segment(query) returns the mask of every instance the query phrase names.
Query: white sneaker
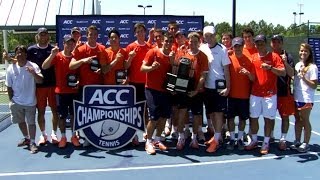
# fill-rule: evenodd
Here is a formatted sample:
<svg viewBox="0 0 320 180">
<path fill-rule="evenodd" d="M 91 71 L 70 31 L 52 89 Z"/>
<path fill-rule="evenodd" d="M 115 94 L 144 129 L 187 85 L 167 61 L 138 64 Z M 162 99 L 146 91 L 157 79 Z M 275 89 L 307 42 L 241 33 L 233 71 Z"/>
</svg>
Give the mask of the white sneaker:
<svg viewBox="0 0 320 180">
<path fill-rule="evenodd" d="M 310 149 L 309 145 L 306 143 L 302 143 L 297 149 L 298 152 L 304 153 L 309 151 Z"/>
</svg>

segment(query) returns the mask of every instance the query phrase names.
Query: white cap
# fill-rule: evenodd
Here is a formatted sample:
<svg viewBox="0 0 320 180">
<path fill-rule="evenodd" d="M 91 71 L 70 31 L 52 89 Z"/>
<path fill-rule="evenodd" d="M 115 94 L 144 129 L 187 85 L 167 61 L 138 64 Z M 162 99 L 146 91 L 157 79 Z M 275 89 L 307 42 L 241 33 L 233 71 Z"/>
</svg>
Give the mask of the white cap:
<svg viewBox="0 0 320 180">
<path fill-rule="evenodd" d="M 209 33 L 214 34 L 216 33 L 215 28 L 214 26 L 205 26 L 203 30 L 203 34 Z"/>
</svg>

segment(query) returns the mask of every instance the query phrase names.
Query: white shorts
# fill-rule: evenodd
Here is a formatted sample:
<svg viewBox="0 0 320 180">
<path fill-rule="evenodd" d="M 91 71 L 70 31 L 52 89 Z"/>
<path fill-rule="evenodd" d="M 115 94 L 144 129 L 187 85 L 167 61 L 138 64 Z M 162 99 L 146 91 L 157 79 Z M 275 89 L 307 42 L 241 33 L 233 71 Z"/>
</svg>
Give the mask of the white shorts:
<svg viewBox="0 0 320 180">
<path fill-rule="evenodd" d="M 277 95 L 274 95 L 270 97 L 260 97 L 252 95 L 250 97 L 250 117 L 253 118 L 259 118 L 260 115 L 263 115 L 264 118 L 268 118 L 269 119 L 274 120 L 276 115 L 277 109 Z"/>
</svg>

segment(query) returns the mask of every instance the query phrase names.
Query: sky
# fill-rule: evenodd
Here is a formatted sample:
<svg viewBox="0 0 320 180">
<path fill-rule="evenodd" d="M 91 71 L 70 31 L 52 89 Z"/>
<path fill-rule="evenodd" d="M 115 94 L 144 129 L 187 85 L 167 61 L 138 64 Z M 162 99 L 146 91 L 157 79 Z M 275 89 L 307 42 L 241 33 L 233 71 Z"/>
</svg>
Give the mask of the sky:
<svg viewBox="0 0 320 180">
<path fill-rule="evenodd" d="M 190 15 L 200 15 L 204 16 L 205 21 L 216 23 L 227 22 L 232 24 L 232 4 L 233 0 L 101 0 L 101 15 L 143 15 L 144 9 L 137 6 L 140 5 L 144 6 L 153 5 L 145 10 L 146 15 L 162 15 L 164 8 L 166 15 Z M 0 26 L 4 24 L 11 25 L 17 25 L 20 21 L 20 25 L 55 25 L 55 14 L 66 15 L 71 15 L 90 14 L 92 11 L 92 0 L 0 0 Z M 306 23 L 309 19 L 310 22 L 320 22 L 319 8 L 320 4 L 320 0 L 236 0 L 236 21 L 241 24 L 248 23 L 253 20 L 257 22 L 263 20 L 274 25 L 280 24 L 287 27 L 294 23 L 294 17 L 293 12 L 297 12 L 296 21 L 297 24 Z M 304 13 L 301 17 L 301 23 L 299 13 Z M 49 4 L 48 13 L 46 14 L 48 4 Z M 35 6 L 39 7 L 34 10 Z M 6 17 L 10 14 L 9 18 Z M 163 5 L 165 1 L 165 7 Z M 84 5 L 85 9 L 83 10 Z"/>
<path fill-rule="evenodd" d="M 232 24 L 232 4 L 233 0 L 101 0 L 101 8 L 102 14 L 108 15 L 115 14 L 143 14 L 143 8 L 138 8 L 137 5 L 152 5 L 152 8 L 145 8 L 146 15 L 163 15 L 163 2 L 165 2 L 165 15 L 203 15 L 205 20 L 206 21 L 215 23 L 226 22 Z M 253 20 L 257 22 L 263 19 L 268 23 L 272 23 L 274 25 L 280 24 L 287 27 L 294 23 L 294 17 L 293 12 L 297 12 L 299 15 L 300 7 L 298 4 L 302 4 L 301 11 L 305 15 L 301 15 L 301 22 L 303 23 L 308 21 L 313 22 L 320 22 L 320 16 L 319 14 L 320 0 L 236 0 L 236 21 L 242 24 L 244 23 L 248 23 Z M 299 24 L 300 18 L 298 14 L 296 17 L 296 23 Z"/>
</svg>

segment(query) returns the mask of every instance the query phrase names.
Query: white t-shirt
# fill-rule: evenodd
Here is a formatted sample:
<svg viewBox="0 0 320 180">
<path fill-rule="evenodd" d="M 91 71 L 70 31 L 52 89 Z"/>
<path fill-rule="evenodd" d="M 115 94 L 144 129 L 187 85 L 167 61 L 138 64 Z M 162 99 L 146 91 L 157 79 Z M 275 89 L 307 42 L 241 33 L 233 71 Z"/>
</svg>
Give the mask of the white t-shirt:
<svg viewBox="0 0 320 180">
<path fill-rule="evenodd" d="M 300 73 L 304 66 L 302 62 L 298 62 L 295 66 L 295 71 L 297 72 L 294 78 L 294 98 L 296 102 L 313 103 L 314 101 L 314 99 L 315 89 L 312 88 L 307 85 L 302 79 L 298 77 L 299 72 Z M 311 64 L 305 75 L 306 79 L 313 80 L 318 80 L 318 69 L 316 65 L 315 64 Z"/>
<path fill-rule="evenodd" d="M 227 48 L 223 45 L 219 43 L 217 43 L 214 47 L 210 48 L 209 48 L 208 44 L 203 44 L 200 46 L 200 50 L 206 54 L 208 58 L 209 71 L 205 82 L 205 87 L 211 89 L 216 89 L 216 80 L 221 79 L 225 80 L 224 71 L 224 66 L 229 65 L 231 62 L 228 56 L 227 52 Z"/>
<path fill-rule="evenodd" d="M 32 62 L 28 61 L 27 61 L 26 65 L 22 67 L 20 67 L 17 63 L 13 64 L 10 64 L 7 69 L 6 76 L 6 81 L 5 83 L 7 87 L 11 87 L 13 90 L 13 101 L 18 104 L 20 105 L 29 106 L 35 106 L 36 104 L 36 83 L 34 78 L 32 74 L 26 70 L 26 66 L 30 66 L 34 68 L 34 69 L 37 74 L 41 73 L 41 71 L 38 65 Z"/>
</svg>

